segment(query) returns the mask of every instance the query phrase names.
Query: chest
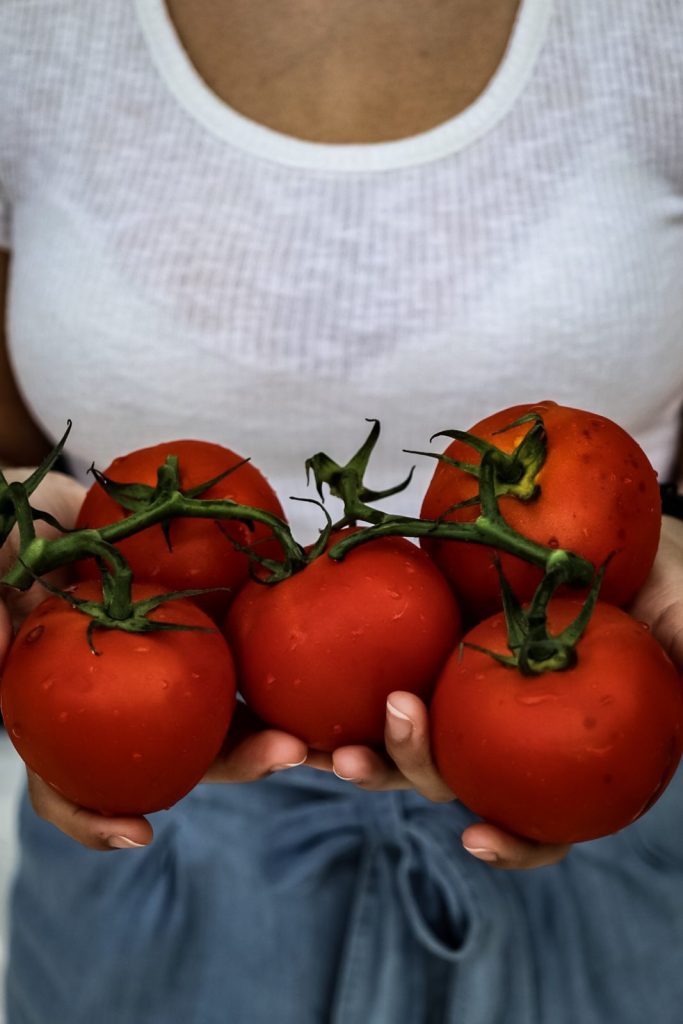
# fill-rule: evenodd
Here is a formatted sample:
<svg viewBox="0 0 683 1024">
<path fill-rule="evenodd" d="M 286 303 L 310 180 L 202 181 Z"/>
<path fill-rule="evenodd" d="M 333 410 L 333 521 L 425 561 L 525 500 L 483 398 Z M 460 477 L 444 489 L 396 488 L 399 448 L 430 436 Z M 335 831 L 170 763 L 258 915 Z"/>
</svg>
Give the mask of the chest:
<svg viewBox="0 0 683 1024">
<path fill-rule="evenodd" d="M 274 0 L 256 5 L 249 0 L 224 0 L 199 6 L 186 0 L 167 0 L 168 11 L 181 43 L 201 77 L 223 101 L 251 119 L 286 134 L 313 141 L 338 143 L 383 141 L 417 134 L 450 119 L 469 106 L 486 86 L 504 56 L 520 0 L 459 0 L 453 4 L 435 0 L 395 0 L 382 2 L 363 0 Z"/>
</svg>

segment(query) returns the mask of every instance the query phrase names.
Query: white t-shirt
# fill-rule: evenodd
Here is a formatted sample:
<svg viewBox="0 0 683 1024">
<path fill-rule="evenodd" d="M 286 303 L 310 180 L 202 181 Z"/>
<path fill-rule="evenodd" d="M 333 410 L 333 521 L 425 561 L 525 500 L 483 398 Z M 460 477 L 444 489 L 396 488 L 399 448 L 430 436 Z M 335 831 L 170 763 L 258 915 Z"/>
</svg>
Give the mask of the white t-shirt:
<svg viewBox="0 0 683 1024">
<path fill-rule="evenodd" d="M 426 133 L 396 142 L 355 146 L 308 143 L 267 130 L 232 111 L 202 82 L 180 46 L 161 0 L 1 0 L 0 16 L 0 243 L 13 249 L 8 336 L 18 381 L 35 416 L 52 436 L 75 420 L 69 450 L 80 467 L 161 439 L 189 436 L 213 439 L 253 458 L 282 496 L 307 494 L 302 462 L 320 448 L 342 461 L 363 441 L 369 416 L 381 419 L 384 432 L 367 483 L 379 489 L 399 480 L 416 460 L 401 449 L 429 447 L 429 434 L 448 427 L 466 428 L 485 414 L 518 402 L 552 398 L 611 416 L 636 435 L 663 476 L 671 472 L 683 390 L 683 5 L 677 0 L 523 0 L 503 64 L 479 99 L 461 115 Z M 434 462 L 422 459 L 412 488 L 384 506 L 416 513 Z M 306 540 L 321 518 L 312 507 L 292 504 L 287 511 Z"/>
</svg>

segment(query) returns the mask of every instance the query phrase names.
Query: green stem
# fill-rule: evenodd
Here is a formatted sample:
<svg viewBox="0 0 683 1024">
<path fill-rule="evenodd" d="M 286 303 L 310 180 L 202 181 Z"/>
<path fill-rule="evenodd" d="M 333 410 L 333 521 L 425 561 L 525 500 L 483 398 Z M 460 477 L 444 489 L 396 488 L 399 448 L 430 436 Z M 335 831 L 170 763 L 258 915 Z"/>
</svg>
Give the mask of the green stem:
<svg viewBox="0 0 683 1024">
<path fill-rule="evenodd" d="M 189 498 L 176 491 L 149 506 L 99 530 L 76 530 L 67 535 L 50 540 L 28 537 L 29 523 L 23 524 L 28 542 L 25 547 L 22 538 L 22 561 L 11 568 L 0 582 L 23 590 L 28 588 L 33 581 L 32 573 L 39 576 L 90 555 L 101 558 L 112 566 L 116 577 L 128 570 L 127 563 L 111 546 L 145 529 L 173 518 L 186 517 L 259 522 L 271 528 L 283 549 L 286 561 L 294 572 L 306 565 L 306 555 L 301 546 L 295 541 L 287 524 L 275 516 L 262 510 L 238 504 L 227 499 L 205 500 Z"/>
<path fill-rule="evenodd" d="M 571 552 L 542 545 L 520 534 L 509 526 L 500 513 L 496 496 L 496 471 L 499 454 L 494 450 L 485 452 L 480 465 L 480 514 L 474 522 L 467 522 L 415 520 L 408 517 L 391 517 L 371 509 L 355 500 L 352 492 L 345 504 L 346 515 L 375 523 L 371 527 L 353 534 L 334 545 L 329 554 L 334 559 L 341 559 L 354 548 L 382 536 L 424 537 L 435 540 L 454 540 L 486 545 L 519 557 L 545 570 L 551 566 L 557 571 L 562 565 L 562 571 L 569 583 L 586 586 L 593 577 L 593 566 L 585 559 Z"/>
<path fill-rule="evenodd" d="M 490 546 L 521 558 L 543 569 L 566 560 L 568 583 L 581 586 L 588 585 L 593 575 L 593 566 L 585 559 L 569 551 L 545 547 L 518 534 L 503 522 L 497 522 L 482 514 L 475 522 L 462 523 L 392 518 L 387 521 L 352 534 L 337 543 L 330 549 L 329 556 L 336 560 L 342 559 L 353 549 L 383 536 L 396 536 L 463 541 Z"/>
</svg>

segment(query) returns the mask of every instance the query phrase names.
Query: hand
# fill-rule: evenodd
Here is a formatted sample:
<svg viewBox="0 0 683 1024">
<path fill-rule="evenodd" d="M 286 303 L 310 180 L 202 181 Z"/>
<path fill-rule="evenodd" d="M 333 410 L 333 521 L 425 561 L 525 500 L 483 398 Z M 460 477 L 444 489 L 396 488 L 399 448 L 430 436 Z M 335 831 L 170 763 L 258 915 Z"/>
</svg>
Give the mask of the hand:
<svg viewBox="0 0 683 1024">
<path fill-rule="evenodd" d="M 662 532 L 658 551 L 653 568 L 645 584 L 628 610 L 636 618 L 648 624 L 653 635 L 667 652 L 679 670 L 683 673 L 683 522 L 666 516 L 662 519 Z"/>
<path fill-rule="evenodd" d="M 436 802 L 453 801 L 456 797 L 438 773 L 430 751 L 427 709 L 423 702 L 413 694 L 397 690 L 388 697 L 385 736 L 387 757 L 365 746 L 350 746 L 339 748 L 331 755 L 311 751 L 307 760 L 308 765 L 324 770 L 333 770 L 337 776 L 364 789 L 373 790 L 414 789 L 427 799 Z M 564 845 L 542 845 L 512 834 L 488 823 L 476 823 L 466 828 L 461 837 L 464 847 L 476 857 L 502 869 L 523 869 L 548 865 L 561 860 L 571 847 Z"/>
<path fill-rule="evenodd" d="M 300 740 L 276 730 L 265 729 L 244 705 L 239 704 L 225 746 L 202 781 L 244 783 L 262 778 L 277 770 L 292 767 L 305 761 L 307 748 Z M 132 849 L 147 846 L 153 839 L 153 828 L 143 816 L 108 817 L 78 806 L 67 799 L 29 770 L 29 794 L 35 813 L 87 848 L 103 851 L 114 849 Z"/>
</svg>

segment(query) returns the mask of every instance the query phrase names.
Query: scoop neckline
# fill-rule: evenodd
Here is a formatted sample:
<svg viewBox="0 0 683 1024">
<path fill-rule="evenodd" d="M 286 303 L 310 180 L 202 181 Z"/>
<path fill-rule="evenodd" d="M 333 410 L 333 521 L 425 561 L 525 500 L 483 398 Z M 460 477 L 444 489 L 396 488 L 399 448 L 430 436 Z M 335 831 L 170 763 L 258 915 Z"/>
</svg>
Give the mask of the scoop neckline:
<svg viewBox="0 0 683 1024">
<path fill-rule="evenodd" d="M 216 94 L 199 74 L 182 45 L 164 0 L 134 0 L 140 27 L 156 69 L 179 104 L 212 135 L 254 156 L 293 167 L 327 171 L 364 172 L 400 169 L 436 161 L 467 147 L 489 132 L 511 109 L 530 78 L 546 36 L 554 0 L 521 0 L 507 46 L 500 64 L 484 89 L 472 103 L 457 115 L 426 131 L 402 139 L 360 144 L 315 142 L 282 133 L 239 113 Z"/>
</svg>

